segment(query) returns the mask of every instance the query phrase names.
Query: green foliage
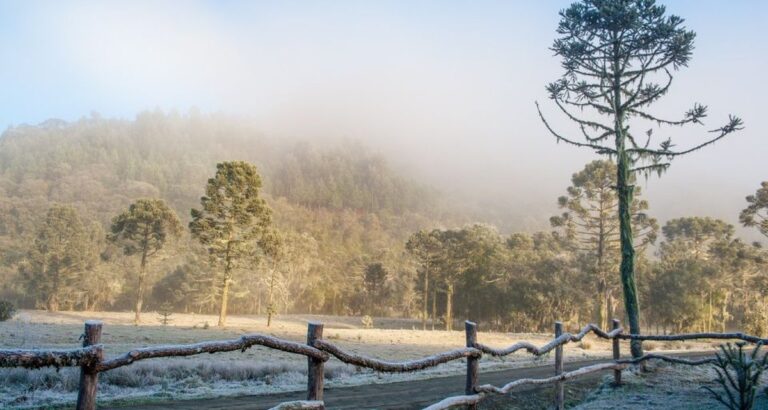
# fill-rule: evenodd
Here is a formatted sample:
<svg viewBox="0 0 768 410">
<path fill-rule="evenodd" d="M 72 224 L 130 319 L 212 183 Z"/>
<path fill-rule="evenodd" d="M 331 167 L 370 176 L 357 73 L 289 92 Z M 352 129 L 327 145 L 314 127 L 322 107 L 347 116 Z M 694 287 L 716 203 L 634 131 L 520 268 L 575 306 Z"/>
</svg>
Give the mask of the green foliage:
<svg viewBox="0 0 768 410">
<path fill-rule="evenodd" d="M 0 300 L 0 322 L 6 321 L 11 319 L 15 316 L 16 312 L 16 308 L 10 301 Z"/>
<path fill-rule="evenodd" d="M 761 188 L 758 189 L 754 195 L 747 196 L 746 199 L 749 205 L 745 209 L 741 211 L 739 219 L 742 224 L 747 227 L 756 227 L 760 233 L 767 237 L 768 237 L 768 181 L 763 181 L 761 184 Z"/>
<path fill-rule="evenodd" d="M 417 183 L 360 144 L 348 141 L 323 141 L 323 145 L 261 136 L 253 124 L 221 115 L 144 112 L 131 121 L 107 119 L 95 116 L 73 122 L 8 128 L 0 140 L 0 296 L 26 308 L 45 304 L 37 293 L 29 292 L 20 267 L 28 265 L 27 252 L 50 205 L 58 203 L 67 204 L 78 210 L 91 240 L 96 262 L 84 282 L 79 274 L 67 280 L 84 292 L 69 295 L 63 307 L 78 309 L 135 309 L 140 257 L 121 253 L 122 241 L 105 241 L 104 227 L 108 232 L 112 219 L 140 198 L 161 198 L 188 224 L 190 208 L 199 207 L 201 191 L 215 164 L 237 157 L 258 165 L 264 177 L 263 199 L 273 208 L 274 227 L 291 242 L 291 249 L 280 264 L 285 293 L 277 293 L 278 310 L 289 312 L 358 313 L 360 304 L 351 303 L 362 291 L 361 273 L 369 262 L 380 260 L 393 275 L 387 289 L 393 292 L 383 308 L 388 315 L 413 310 L 415 300 L 411 277 L 416 273 L 412 262 L 402 257 L 403 243 L 412 232 L 442 222 L 451 224 L 451 219 L 442 215 L 436 193 Z M 197 268 L 175 303 L 176 309 L 210 313 L 216 310 L 221 293 L 220 269 L 205 268 L 206 248 L 190 240 L 185 229 L 178 241 L 170 241 L 149 264 L 146 280 L 148 290 L 179 266 L 196 264 Z M 258 313 L 265 307 L 267 266 L 260 262 L 247 271 L 241 268 L 237 291 L 230 293 L 229 306 L 234 313 Z M 145 303 L 156 308 L 163 299 L 155 298 L 154 288 Z"/>
<path fill-rule="evenodd" d="M 703 245 L 707 239 L 717 240 L 730 238 L 734 232 L 733 226 L 720 220 L 709 217 L 685 217 L 671 220 L 667 222 L 662 231 L 667 240 L 672 241 L 679 239 L 683 239 L 692 243 L 693 247 L 697 248 Z"/>
<path fill-rule="evenodd" d="M 438 262 L 440 248 L 439 235 L 439 230 L 430 231 L 426 230 L 420 230 L 410 236 L 405 245 L 407 252 L 415 259 L 416 263 L 420 266 L 419 273 L 421 277 L 417 286 L 420 286 L 421 294 L 421 307 L 422 329 L 426 331 L 426 324 L 430 316 L 428 312 L 428 305 L 430 294 L 430 282 L 438 272 L 435 271 Z M 433 322 L 436 318 L 432 317 Z"/>
<path fill-rule="evenodd" d="M 128 256 L 140 255 L 140 266 L 138 278 L 135 307 L 135 322 L 139 323 L 143 300 L 143 296 L 145 291 L 148 260 L 164 248 L 169 237 L 179 237 L 182 229 L 181 224 L 175 212 L 167 206 L 163 200 L 157 199 L 139 199 L 112 220 L 111 232 L 107 239 L 122 246 L 124 254 Z"/>
<path fill-rule="evenodd" d="M 208 251 L 212 264 L 223 270 L 221 282 L 222 292 L 219 326 L 225 326 L 228 292 L 230 284 L 237 269 L 248 259 L 255 262 L 259 251 L 263 251 L 271 245 L 268 230 L 271 223 L 271 210 L 259 193 L 261 186 L 261 178 L 255 166 L 243 161 L 233 161 L 218 164 L 215 176 L 209 180 L 205 190 L 206 195 L 201 198 L 201 209 L 192 209 L 191 214 L 192 218 L 189 227 L 192 234 Z"/>
<path fill-rule="evenodd" d="M 768 256 L 763 249 L 743 242 L 737 238 L 733 238 L 733 227 L 725 222 L 717 219 L 700 217 L 687 217 L 668 221 L 662 230 L 666 239 L 661 245 L 659 251 L 660 260 L 649 279 L 652 285 L 648 291 L 649 310 L 656 321 L 665 326 L 671 326 L 673 330 L 725 331 L 728 323 L 732 323 L 739 328 L 754 334 L 765 334 L 768 330 L 766 319 L 766 306 L 763 300 L 768 294 Z"/>
<path fill-rule="evenodd" d="M 367 264 L 363 276 L 363 285 L 368 314 L 373 314 L 381 311 L 379 306 L 384 303 L 387 296 L 387 291 L 386 282 L 389 274 L 384 265 L 380 262 Z"/>
<path fill-rule="evenodd" d="M 648 108 L 668 93 L 673 79 L 672 72 L 687 65 L 691 57 L 695 33 L 685 28 L 683 18 L 667 14 L 664 6 L 656 5 L 654 0 L 580 0 L 561 12 L 557 32 L 559 36 L 551 48 L 562 60 L 563 76 L 546 87 L 550 99 L 579 129 L 577 138 L 556 132 L 547 121 L 539 108 L 539 114 L 546 128 L 560 141 L 617 159 L 616 191 L 618 195 L 621 255 L 620 271 L 626 312 L 631 333 L 640 334 L 640 310 L 636 280 L 631 211 L 634 189 L 632 179 L 635 173 L 663 173 L 671 164 L 664 161 L 694 151 L 713 143 L 742 128 L 742 120 L 732 115 L 725 125 L 713 131 L 716 137 L 689 149 L 673 150 L 671 139 L 661 141 L 656 148 L 650 148 L 654 128 L 647 131 L 647 140 L 644 144 L 640 135 L 631 131 L 630 121 L 638 121 L 663 127 L 699 124 L 706 115 L 706 107 L 696 104 L 678 120 L 666 120 L 649 113 Z M 633 357 L 642 356 L 641 342 L 633 340 L 631 347 Z"/>
<path fill-rule="evenodd" d="M 153 256 L 163 248 L 170 237 L 179 237 L 182 227 L 178 217 L 175 212 L 166 205 L 165 201 L 158 199 L 138 199 L 128 207 L 129 208 L 112 219 L 111 232 L 108 238 L 112 241 L 122 246 L 125 254 L 129 256 L 139 254 L 144 259 Z"/>
<path fill-rule="evenodd" d="M 158 310 L 158 314 L 159 316 L 158 320 L 162 325 L 166 326 L 174 320 L 170 317 L 173 315 L 173 308 L 172 304 L 166 302 L 162 304 Z"/>
<path fill-rule="evenodd" d="M 32 295 L 50 311 L 58 311 L 62 304 L 71 309 L 83 301 L 82 286 L 92 278 L 88 278 L 88 270 L 98 261 L 98 253 L 94 251 L 93 238 L 74 208 L 66 206 L 54 205 L 47 212 L 44 220 L 36 233 L 34 240 L 27 251 L 25 260 L 19 267 L 20 273 L 25 282 L 27 291 Z"/>
<path fill-rule="evenodd" d="M 279 171 L 269 183 L 270 192 L 277 197 L 286 197 L 297 203 L 311 208 L 324 207 L 338 210 L 343 209 L 357 209 L 369 212 L 390 211 L 401 213 L 410 210 L 424 211 L 434 205 L 434 194 L 427 189 L 409 182 L 404 178 L 392 174 L 383 158 L 369 156 L 360 145 L 354 143 L 322 152 L 306 144 L 297 144 L 281 162 Z"/>
<path fill-rule="evenodd" d="M 718 392 L 708 387 L 704 387 L 715 399 L 729 409 L 734 410 L 749 410 L 753 409 L 754 402 L 762 373 L 768 366 L 768 355 L 759 356 L 761 344 L 756 345 L 750 354 L 744 351 L 745 342 L 737 342 L 735 347 L 729 343 L 720 346 L 720 350 L 716 355 L 715 371 L 717 372 L 717 381 L 722 388 L 723 392 Z"/>
<path fill-rule="evenodd" d="M 197 259 L 192 259 L 187 262 L 176 267 L 154 284 L 151 294 L 152 300 L 170 304 L 173 309 L 185 311 L 209 312 L 214 308 L 216 294 L 209 291 L 213 286 L 210 273 L 205 263 Z"/>
<path fill-rule="evenodd" d="M 620 236 L 618 206 L 618 198 L 615 190 L 617 170 L 615 164 L 610 161 L 597 160 L 586 164 L 585 168 L 571 177 L 572 185 L 567 188 L 568 195 L 558 198 L 559 207 L 566 211 L 561 215 L 550 218 L 550 224 L 564 234 L 574 247 L 584 265 L 583 269 L 589 273 L 589 279 L 594 285 L 594 311 L 593 320 L 603 328 L 607 327 L 611 309 L 611 301 L 620 284 L 619 279 L 613 272 L 618 270 L 620 258 Z M 635 245 L 641 252 L 650 244 L 655 242 L 658 229 L 657 221 L 646 214 L 648 202 L 638 199 L 641 189 L 635 189 L 631 207 L 632 220 L 634 227 Z"/>
</svg>

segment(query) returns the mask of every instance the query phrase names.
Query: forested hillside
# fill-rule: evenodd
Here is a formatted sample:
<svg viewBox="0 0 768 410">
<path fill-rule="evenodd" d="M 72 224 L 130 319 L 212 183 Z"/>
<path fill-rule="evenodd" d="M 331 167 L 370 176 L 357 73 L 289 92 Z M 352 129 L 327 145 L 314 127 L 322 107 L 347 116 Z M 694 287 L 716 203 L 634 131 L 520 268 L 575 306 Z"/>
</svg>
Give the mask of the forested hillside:
<svg viewBox="0 0 768 410">
<path fill-rule="evenodd" d="M 281 311 L 293 310 L 292 301 L 302 299 L 309 310 L 354 314 L 356 307 L 344 301 L 353 300 L 365 263 L 385 260 L 394 272 L 390 285 L 407 289 L 409 268 L 400 255 L 409 233 L 451 218 L 441 214 L 437 193 L 406 178 L 383 159 L 352 140 L 323 144 L 265 137 L 245 122 L 218 115 L 184 115 L 144 112 L 133 121 L 106 119 L 94 116 L 71 123 L 51 119 L 37 126 L 21 126 L 8 129 L 0 139 L 0 242 L 2 250 L 2 297 L 12 299 L 24 306 L 42 305 L 25 290 L 24 261 L 50 206 L 58 204 L 74 207 L 79 223 L 88 227 L 98 258 L 77 282 L 71 295 L 61 302 L 61 309 L 129 309 L 136 264 L 103 239 L 112 219 L 137 198 L 157 198 L 165 200 L 186 226 L 191 208 L 196 207 L 218 162 L 237 159 L 255 164 L 262 175 L 267 202 L 272 208 L 276 228 L 286 233 L 300 260 L 281 284 Z M 180 310 L 209 310 L 214 306 L 215 290 L 205 289 L 206 257 L 185 234 L 162 252 L 149 277 L 157 298 L 150 298 L 150 307 L 170 297 Z M 264 268 L 255 264 L 235 289 L 234 311 L 262 311 Z M 405 295 L 391 310 L 408 310 L 409 299 Z"/>
<path fill-rule="evenodd" d="M 552 230 L 544 232 L 499 232 L 496 227 L 472 221 L 455 211 L 460 206 L 388 165 L 387 160 L 353 141 L 309 142 L 260 135 L 255 126 L 225 116 L 147 112 L 130 121 L 90 117 L 73 123 L 51 120 L 37 126 L 9 128 L 0 139 L 0 296 L 21 306 L 60 310 L 136 310 L 166 310 L 213 313 L 228 303 L 230 313 L 321 313 L 422 318 L 424 327 L 452 327 L 454 322 L 468 317 L 490 327 L 519 330 L 548 329 L 556 319 L 575 325 L 591 320 L 607 327 L 608 319 L 625 315 L 620 304 L 618 207 L 615 163 L 595 160 L 573 174 L 570 186 L 563 180 L 564 196 L 552 199 Z M 768 330 L 768 257 L 764 248 L 737 239 L 732 225 L 709 217 L 685 216 L 662 224 L 653 217 L 654 209 L 637 188 L 631 206 L 640 300 L 648 324 L 670 329 L 715 330 L 732 326 L 760 333 Z M 741 218 L 744 226 L 764 228 L 765 186 L 747 199 Z"/>
</svg>

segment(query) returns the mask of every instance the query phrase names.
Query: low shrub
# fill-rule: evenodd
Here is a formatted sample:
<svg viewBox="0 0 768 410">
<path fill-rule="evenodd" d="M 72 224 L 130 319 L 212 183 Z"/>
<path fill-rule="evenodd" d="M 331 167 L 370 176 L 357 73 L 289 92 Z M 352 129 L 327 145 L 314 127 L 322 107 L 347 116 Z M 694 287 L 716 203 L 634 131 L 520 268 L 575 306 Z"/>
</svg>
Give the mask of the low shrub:
<svg viewBox="0 0 768 410">
<path fill-rule="evenodd" d="M 16 308 L 10 301 L 0 300 L 0 322 L 9 320 L 15 316 L 16 312 Z"/>
<path fill-rule="evenodd" d="M 709 387 L 703 386 L 716 400 L 732 410 L 749 410 L 753 409 L 756 393 L 762 373 L 768 365 L 768 355 L 759 355 L 761 344 L 757 344 L 750 354 L 744 351 L 745 342 L 739 342 L 734 346 L 730 343 L 720 346 L 720 351 L 716 356 L 715 370 L 717 374 L 717 382 L 722 388 L 723 392 L 717 392 Z"/>
</svg>

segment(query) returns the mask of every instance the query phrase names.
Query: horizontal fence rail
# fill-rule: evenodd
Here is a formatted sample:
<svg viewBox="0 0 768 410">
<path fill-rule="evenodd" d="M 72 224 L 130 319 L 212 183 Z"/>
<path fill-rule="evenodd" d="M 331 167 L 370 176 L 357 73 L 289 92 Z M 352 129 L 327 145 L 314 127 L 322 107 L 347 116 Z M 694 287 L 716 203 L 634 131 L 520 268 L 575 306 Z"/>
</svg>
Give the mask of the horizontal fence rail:
<svg viewBox="0 0 768 410">
<path fill-rule="evenodd" d="M 206 353 L 227 352 L 239 350 L 243 352 L 254 345 L 259 345 L 290 353 L 298 354 L 324 361 L 329 360 L 329 354 L 310 346 L 269 336 L 255 334 L 253 335 L 245 335 L 235 340 L 203 342 L 194 344 L 182 345 L 171 345 L 141 348 L 133 350 L 118 357 L 103 362 L 96 368 L 101 372 L 128 365 L 140 360 L 163 357 L 175 357 L 188 356 Z"/>
<path fill-rule="evenodd" d="M 257 345 L 289 353 L 306 356 L 308 365 L 307 400 L 282 403 L 272 409 L 324 409 L 323 394 L 323 364 L 333 357 L 344 363 L 381 372 L 398 373 L 419 371 L 457 360 L 467 360 L 467 375 L 464 395 L 448 397 L 426 408 L 432 410 L 463 406 L 474 409 L 485 396 L 491 394 L 506 394 L 519 386 L 555 384 L 555 408 L 563 408 L 562 382 L 596 372 L 614 370 L 614 384 L 621 384 L 621 371 L 630 366 L 653 360 L 695 366 L 715 363 L 715 358 L 692 360 L 657 354 L 647 354 L 638 358 L 620 359 L 619 340 L 680 341 L 701 339 L 738 340 L 756 344 L 768 344 L 768 339 L 741 333 L 694 333 L 674 335 L 644 335 L 624 334 L 618 321 L 614 319 L 612 331 L 607 332 L 592 324 L 585 325 L 577 334 L 562 332 L 562 325 L 558 322 L 555 328 L 555 338 L 541 346 L 525 341 L 515 343 L 505 348 L 493 348 L 477 342 L 477 324 L 466 321 L 467 342 L 465 347 L 409 361 L 391 362 L 348 352 L 322 338 L 323 324 L 309 323 L 306 344 L 259 334 L 244 335 L 235 340 L 211 341 L 191 344 L 152 346 L 132 350 L 116 357 L 104 360 L 103 345 L 99 344 L 102 326 L 101 322 L 86 321 L 83 348 L 67 349 L 0 349 L 0 367 L 19 367 L 31 369 L 47 367 L 81 367 L 81 373 L 77 409 L 87 410 L 96 409 L 98 374 L 142 360 L 165 357 L 180 357 L 208 353 L 243 351 Z M 503 386 L 477 385 L 478 361 L 484 353 L 501 358 L 521 350 L 538 357 L 556 350 L 555 376 L 539 379 L 524 378 L 512 381 Z M 600 338 L 613 341 L 613 360 L 580 368 L 567 372 L 562 371 L 563 356 L 562 346 L 579 341 L 591 333 Z"/>
</svg>

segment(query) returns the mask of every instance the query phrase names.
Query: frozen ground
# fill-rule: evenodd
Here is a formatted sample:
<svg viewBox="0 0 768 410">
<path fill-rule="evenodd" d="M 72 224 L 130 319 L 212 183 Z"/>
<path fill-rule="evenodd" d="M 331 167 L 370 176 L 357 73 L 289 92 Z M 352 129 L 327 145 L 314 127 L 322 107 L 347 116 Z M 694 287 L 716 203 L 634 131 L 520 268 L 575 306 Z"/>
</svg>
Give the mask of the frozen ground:
<svg viewBox="0 0 768 410">
<path fill-rule="evenodd" d="M 712 366 L 702 366 L 694 367 L 682 365 L 670 365 L 661 363 L 649 365 L 649 372 L 643 373 L 625 372 L 623 377 L 624 385 L 618 388 L 613 388 L 606 382 L 601 389 L 594 392 L 580 405 L 574 408 L 580 410 L 600 410 L 617 409 L 634 410 L 657 409 L 680 410 L 688 409 L 707 410 L 719 410 L 725 407 L 715 400 L 702 386 L 707 386 L 717 391 L 721 391 L 720 385 L 715 382 L 716 375 Z M 768 375 L 764 375 L 758 394 L 754 409 L 768 409 L 768 396 L 766 392 L 768 380 Z"/>
<path fill-rule="evenodd" d="M 102 341 L 107 357 L 118 355 L 136 347 L 164 344 L 183 344 L 211 340 L 233 339 L 244 333 L 261 333 L 301 342 L 305 341 L 307 321 L 315 321 L 325 323 L 324 338 L 350 351 L 392 361 L 413 359 L 464 346 L 464 331 L 421 331 L 419 321 L 403 319 L 374 319 L 374 329 L 363 329 L 359 318 L 309 315 L 293 315 L 279 316 L 268 329 L 264 316 L 230 316 L 227 329 L 215 328 L 216 316 L 174 313 L 170 326 L 160 326 L 155 313 L 147 312 L 144 316 L 145 325 L 132 326 L 132 312 L 66 312 L 22 311 L 15 319 L 0 324 L 0 348 L 69 348 L 78 346 L 84 320 L 97 319 L 104 321 Z M 188 398 L 269 393 L 305 389 L 306 358 L 255 346 L 243 353 L 236 352 L 178 358 L 148 360 L 100 374 L 99 401 L 135 402 L 167 398 Z M 75 400 L 79 374 L 77 369 L 45 369 L 32 371 L 21 369 L 0 369 L 0 407 L 26 408 L 71 403 Z M 328 387 L 381 383 L 465 372 L 464 362 L 457 361 L 415 374 L 383 374 L 346 365 L 332 358 L 325 367 Z M 565 353 L 566 361 L 610 356 L 610 343 L 590 336 L 585 343 L 567 345 Z M 523 339 L 542 345 L 551 339 L 552 335 L 536 334 L 507 334 L 481 331 L 478 336 L 479 342 L 501 348 Z M 552 357 L 534 358 L 527 353 L 519 352 L 504 359 L 483 357 L 480 371 L 543 364 Z M 704 350 L 711 349 L 711 343 L 678 343 L 667 345 L 648 345 L 650 349 Z"/>
</svg>

